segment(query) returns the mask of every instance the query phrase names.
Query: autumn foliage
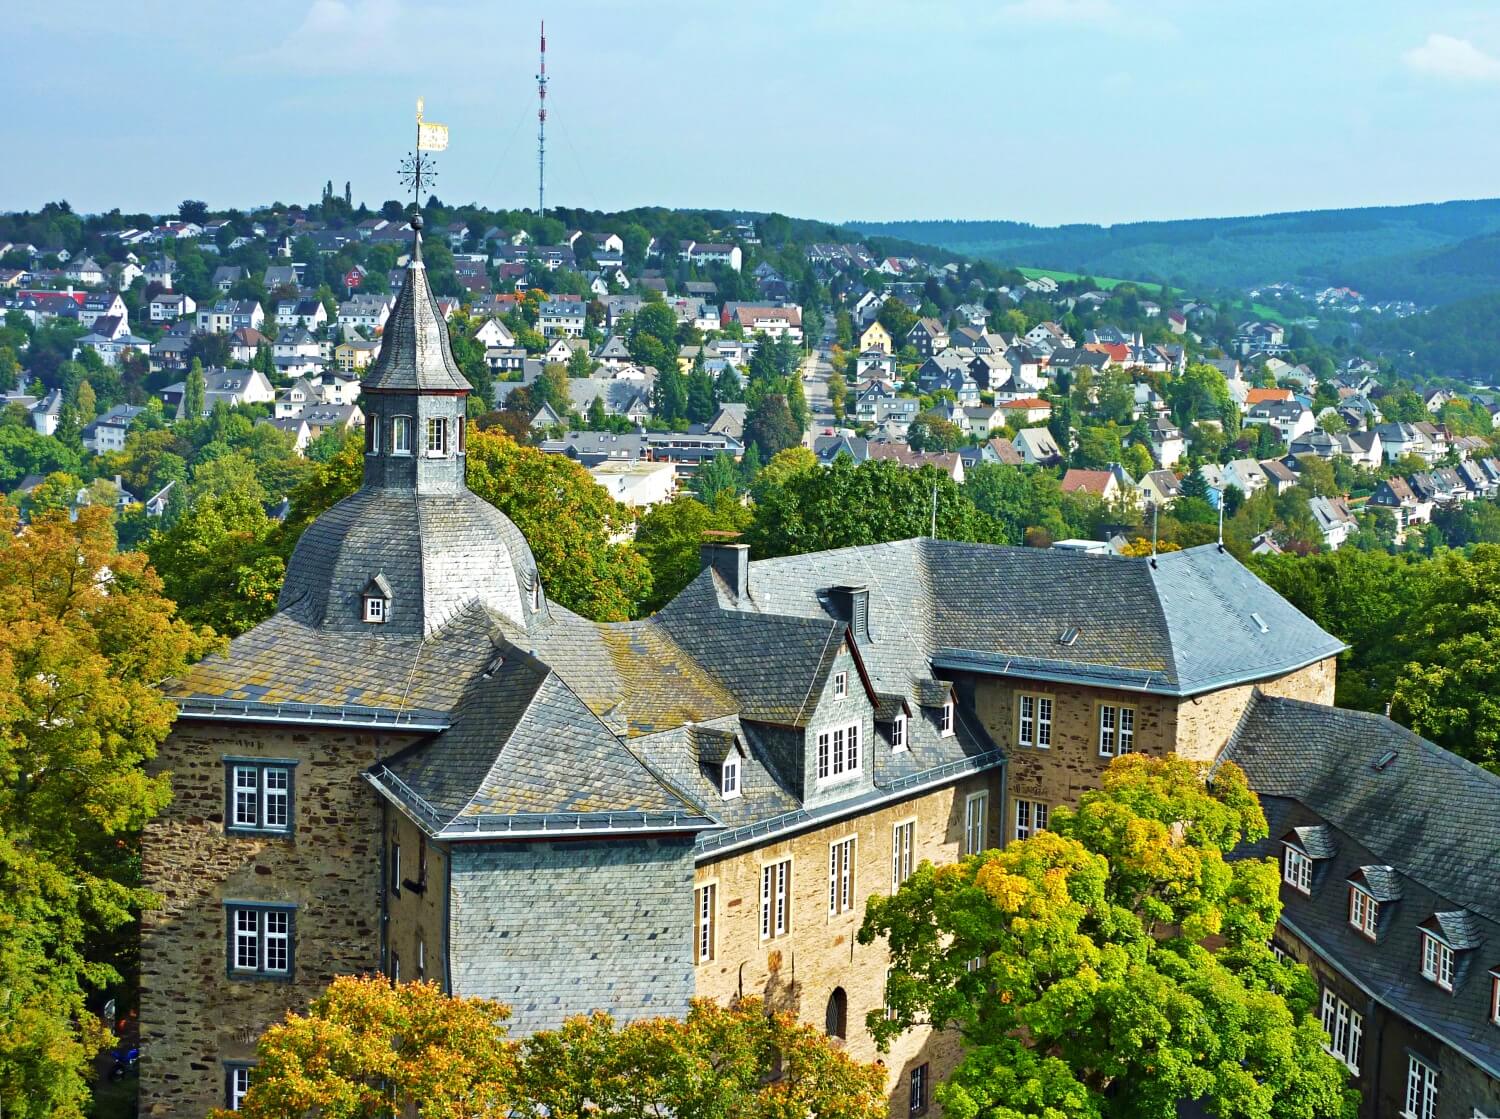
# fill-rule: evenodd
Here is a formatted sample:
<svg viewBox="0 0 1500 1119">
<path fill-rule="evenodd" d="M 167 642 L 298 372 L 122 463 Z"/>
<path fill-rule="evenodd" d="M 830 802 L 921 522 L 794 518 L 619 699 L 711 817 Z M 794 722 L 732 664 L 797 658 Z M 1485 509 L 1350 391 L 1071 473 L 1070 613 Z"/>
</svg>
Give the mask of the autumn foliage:
<svg viewBox="0 0 1500 1119">
<path fill-rule="evenodd" d="M 379 977 L 338 978 L 304 1015 L 292 1014 L 262 1035 L 252 1086 L 238 1116 L 267 1119 L 316 1114 L 325 1119 L 378 1119 L 403 1115 L 415 1103 L 429 1119 L 635 1119 L 656 1114 L 682 1119 L 880 1119 L 887 1114 L 882 1069 L 853 1061 L 822 1033 L 787 1014 L 770 1014 L 754 999 L 730 1007 L 699 1000 L 684 1019 L 656 1018 L 620 1026 L 604 1013 L 571 1019 L 559 1029 L 513 1040 L 507 1033 L 508 1008 L 488 1000 L 447 996 L 430 983 L 391 984 Z"/>
</svg>

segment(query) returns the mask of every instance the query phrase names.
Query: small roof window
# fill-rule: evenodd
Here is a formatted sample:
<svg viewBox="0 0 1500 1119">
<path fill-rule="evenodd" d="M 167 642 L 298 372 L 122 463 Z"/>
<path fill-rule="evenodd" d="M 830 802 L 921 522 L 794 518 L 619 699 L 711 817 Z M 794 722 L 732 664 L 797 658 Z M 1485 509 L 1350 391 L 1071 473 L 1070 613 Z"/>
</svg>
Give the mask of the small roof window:
<svg viewBox="0 0 1500 1119">
<path fill-rule="evenodd" d="M 362 592 L 362 617 L 364 622 L 374 624 L 383 624 L 388 620 L 392 596 L 390 587 L 382 573 L 376 573 L 367 583 Z"/>
</svg>

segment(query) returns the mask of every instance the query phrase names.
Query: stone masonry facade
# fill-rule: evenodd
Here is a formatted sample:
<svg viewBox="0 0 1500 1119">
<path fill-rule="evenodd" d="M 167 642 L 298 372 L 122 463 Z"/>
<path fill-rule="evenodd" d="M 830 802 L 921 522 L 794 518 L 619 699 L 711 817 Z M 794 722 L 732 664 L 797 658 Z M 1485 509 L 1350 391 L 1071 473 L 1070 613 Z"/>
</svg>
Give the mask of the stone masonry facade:
<svg viewBox="0 0 1500 1119">
<path fill-rule="evenodd" d="M 161 906 L 144 914 L 141 953 L 142 1116 L 200 1116 L 224 1102 L 225 1062 L 251 1059 L 260 1032 L 290 1009 L 301 1008 L 339 974 L 376 972 L 380 966 L 380 804 L 360 775 L 376 758 L 407 744 L 391 737 L 336 731 L 184 721 L 169 735 L 151 769 L 171 773 L 174 797 L 165 812 L 149 825 L 143 844 L 145 881 L 161 896 Z M 289 981 L 231 979 L 228 975 L 228 937 L 224 901 L 230 899 L 296 905 L 294 965 Z M 286 837 L 226 835 L 226 760 L 236 757 L 295 761 L 291 834 Z"/>
<path fill-rule="evenodd" d="M 697 995 L 726 1001 L 742 996 L 759 996 L 774 1008 L 794 1011 L 801 1020 L 821 1028 L 826 1024 L 828 1003 L 836 988 L 842 988 L 846 1001 L 844 1046 L 852 1058 L 885 1064 L 893 1116 L 907 1116 L 910 1069 L 927 1063 L 932 1083 L 941 1082 L 958 1062 L 959 1040 L 953 1033 L 920 1028 L 896 1040 L 889 1053 L 880 1053 L 865 1024 L 867 1013 L 882 1008 L 888 956 L 883 944 L 859 945 L 856 937 L 865 915 L 864 898 L 891 893 L 893 882 L 893 846 L 896 825 L 912 824 L 911 866 L 957 862 L 964 849 L 968 802 L 975 793 L 986 797 L 985 847 L 999 846 L 998 781 L 989 771 L 901 802 L 889 804 L 756 848 L 698 864 L 695 887 L 714 889 L 713 958 L 697 963 Z M 790 909 L 787 932 L 781 937 L 761 938 L 762 868 L 791 859 Z M 842 913 L 830 913 L 831 845 L 855 838 L 851 907 Z"/>
</svg>

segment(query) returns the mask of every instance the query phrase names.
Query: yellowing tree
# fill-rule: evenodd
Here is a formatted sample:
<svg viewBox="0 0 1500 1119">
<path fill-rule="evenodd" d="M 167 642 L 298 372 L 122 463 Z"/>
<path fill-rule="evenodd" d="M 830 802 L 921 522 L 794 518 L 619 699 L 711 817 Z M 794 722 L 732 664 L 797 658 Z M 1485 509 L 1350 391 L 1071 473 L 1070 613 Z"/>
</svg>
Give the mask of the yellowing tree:
<svg viewBox="0 0 1500 1119">
<path fill-rule="evenodd" d="M 111 960 L 89 947 L 126 924 L 152 899 L 139 885 L 135 839 L 142 826 L 171 796 L 166 776 L 147 777 L 143 767 L 172 725 L 175 710 L 155 686 L 207 650 L 207 640 L 177 617 L 143 555 L 116 552 L 109 508 L 84 507 L 74 522 L 64 513 L 45 513 L 17 534 L 14 512 L 0 514 L 0 767 L 0 1109 L 6 1117 L 81 1116 L 92 1058 L 106 1038 L 84 999 L 120 978 Z"/>
</svg>

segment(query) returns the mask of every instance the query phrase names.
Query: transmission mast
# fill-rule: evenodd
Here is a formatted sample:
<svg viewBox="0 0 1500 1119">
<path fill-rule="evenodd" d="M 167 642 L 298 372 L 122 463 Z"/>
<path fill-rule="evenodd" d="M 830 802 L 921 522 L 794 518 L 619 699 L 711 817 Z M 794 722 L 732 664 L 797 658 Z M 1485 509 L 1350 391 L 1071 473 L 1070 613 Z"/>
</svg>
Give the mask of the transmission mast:
<svg viewBox="0 0 1500 1119">
<path fill-rule="evenodd" d="M 545 127 L 547 115 L 546 98 L 548 80 L 545 65 L 546 42 L 545 35 L 545 22 L 541 22 L 539 72 L 537 76 L 539 104 L 538 109 L 538 217 L 544 216 L 545 180 Z"/>
</svg>

